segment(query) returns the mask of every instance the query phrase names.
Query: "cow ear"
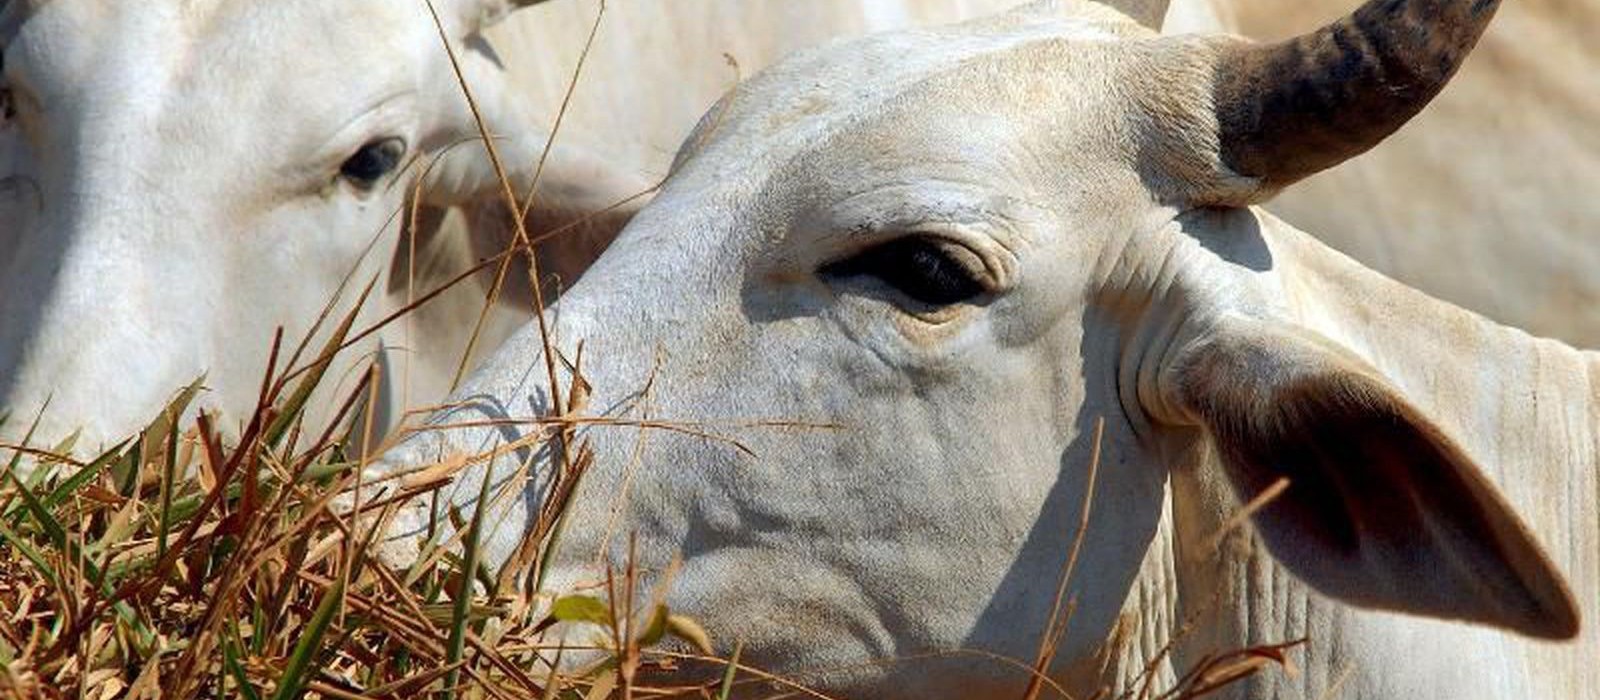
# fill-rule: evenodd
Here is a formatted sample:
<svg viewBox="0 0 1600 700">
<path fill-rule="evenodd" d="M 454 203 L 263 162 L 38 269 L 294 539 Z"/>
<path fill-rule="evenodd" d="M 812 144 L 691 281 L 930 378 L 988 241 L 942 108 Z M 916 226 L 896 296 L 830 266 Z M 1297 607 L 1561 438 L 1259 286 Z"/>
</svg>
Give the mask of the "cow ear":
<svg viewBox="0 0 1600 700">
<path fill-rule="evenodd" d="M 468 42 L 471 50 L 460 53 L 459 65 L 474 100 L 470 104 L 461 93 L 453 67 L 441 63 L 442 75 L 432 83 L 445 92 L 426 101 L 434 111 L 427 121 L 432 125 L 422 147 L 431 156 L 422 163 L 421 203 L 435 208 L 465 207 L 474 214 L 472 241 L 480 253 L 498 253 L 503 247 L 486 248 L 487 240 L 512 229 L 504 193 L 508 183 L 520 206 L 527 209 L 526 229 L 536 238 L 548 234 L 550 241 L 541 246 L 542 271 L 559 276 L 562 285 L 568 284 L 591 263 L 649 198 L 656 182 L 615 159 L 571 142 L 571 137 L 559 135 L 553 141 L 545 127 L 552 120 L 534 117 L 535 110 L 492 51 Z M 492 159 L 482 139 L 486 131 L 498 159 Z"/>
<path fill-rule="evenodd" d="M 1326 595 L 1359 605 L 1490 624 L 1542 638 L 1570 638 L 1578 632 L 1579 616 L 1565 581 L 1494 486 L 1488 482 L 1469 456 L 1367 363 L 1324 338 L 1296 328 L 1229 315 L 1220 321 L 1163 370 L 1163 384 L 1172 388 L 1181 407 L 1204 426 L 1240 499 L 1248 501 L 1284 478 L 1288 487 L 1253 515 L 1256 530 L 1274 556 L 1299 577 Z"/>
<path fill-rule="evenodd" d="M 1104 4 L 1108 5 L 1145 26 L 1159 32 L 1162 27 L 1168 8 L 1169 0 L 1099 0 Z"/>
<path fill-rule="evenodd" d="M 541 160 L 544 141 L 535 134 L 526 134 L 501 141 L 500 156 L 519 206 L 527 208 L 523 227 L 537 247 L 547 299 L 576 280 L 599 256 L 652 195 L 653 183 L 636 173 L 581 148 L 556 143 Z M 423 203 L 436 207 L 463 206 L 468 210 L 474 251 L 480 256 L 495 255 L 511 244 L 514 228 L 500 178 L 478 143 L 463 145 L 434 165 L 423 185 Z M 521 296 L 505 297 L 507 303 L 520 303 Z M 533 194 L 531 202 L 525 199 L 531 189 Z"/>
<path fill-rule="evenodd" d="M 422 186 L 425 203 L 438 206 L 463 204 L 487 197 L 504 197 L 504 186 L 508 183 L 519 200 L 532 192 L 537 207 L 557 207 L 571 211 L 598 211 L 602 209 L 636 209 L 654 188 L 652 182 L 642 175 L 584 147 L 560 142 L 548 143 L 544 133 L 530 124 L 514 125 L 512 133 L 492 134 L 499 163 L 498 169 L 477 136 L 468 137 L 444 149 L 437 160 L 427 166 Z M 501 183 L 502 168 L 507 182 Z"/>
<path fill-rule="evenodd" d="M 449 9 L 458 23 L 458 33 L 465 35 L 481 31 L 502 20 L 517 10 L 539 4 L 545 0 L 447 0 Z"/>
<path fill-rule="evenodd" d="M 1153 31 L 1160 32 L 1166 16 L 1170 0 L 1091 0 L 1092 4 L 1107 7 Z M 1074 12 L 1082 9 L 1062 0 L 1036 0 L 1030 3 L 1019 5 L 1014 11 L 1026 15 L 1053 16 L 1063 11 Z"/>
</svg>

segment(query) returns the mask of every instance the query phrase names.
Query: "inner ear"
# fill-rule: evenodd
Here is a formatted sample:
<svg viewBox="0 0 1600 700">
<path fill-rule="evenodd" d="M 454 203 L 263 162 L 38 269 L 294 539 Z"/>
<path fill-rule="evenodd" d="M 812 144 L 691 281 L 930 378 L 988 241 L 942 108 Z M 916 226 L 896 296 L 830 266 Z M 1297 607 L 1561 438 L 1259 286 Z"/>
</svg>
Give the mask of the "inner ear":
<svg viewBox="0 0 1600 700">
<path fill-rule="evenodd" d="M 1329 596 L 1360 605 L 1491 624 L 1539 637 L 1568 638 L 1577 633 L 1578 612 L 1564 581 L 1522 522 L 1465 451 L 1366 363 L 1318 337 L 1258 321 L 1232 318 L 1192 350 L 1174 377 L 1185 405 L 1207 429 L 1230 481 L 1242 499 L 1252 499 L 1282 478 L 1289 486 L 1254 515 L 1257 531 L 1273 555 L 1299 577 Z"/>
</svg>

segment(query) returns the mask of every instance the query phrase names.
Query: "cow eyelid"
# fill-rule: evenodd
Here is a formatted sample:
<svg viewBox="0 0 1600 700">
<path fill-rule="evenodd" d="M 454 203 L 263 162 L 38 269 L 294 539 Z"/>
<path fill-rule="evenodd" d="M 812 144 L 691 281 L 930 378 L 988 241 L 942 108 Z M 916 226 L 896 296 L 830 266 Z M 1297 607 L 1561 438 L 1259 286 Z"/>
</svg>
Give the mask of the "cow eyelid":
<svg viewBox="0 0 1600 700">
<path fill-rule="evenodd" d="M 846 258 L 822 266 L 819 271 L 822 275 L 835 278 L 870 277 L 878 280 L 918 303 L 942 307 L 970 301 L 990 291 L 969 267 L 956 260 L 948 249 L 956 244 L 936 236 L 912 234 L 873 246 Z"/>
</svg>

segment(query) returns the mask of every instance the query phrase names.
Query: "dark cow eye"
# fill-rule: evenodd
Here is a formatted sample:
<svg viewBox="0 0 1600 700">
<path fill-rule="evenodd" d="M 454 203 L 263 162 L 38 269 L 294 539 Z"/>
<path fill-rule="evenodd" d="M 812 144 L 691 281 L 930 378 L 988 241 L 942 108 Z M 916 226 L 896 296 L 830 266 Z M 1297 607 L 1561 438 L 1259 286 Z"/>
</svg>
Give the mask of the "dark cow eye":
<svg viewBox="0 0 1600 700">
<path fill-rule="evenodd" d="M 361 189 L 370 188 L 397 168 L 405 154 L 406 146 L 404 140 L 396 137 L 390 137 L 369 141 L 342 163 L 339 174 Z"/>
<path fill-rule="evenodd" d="M 849 258 L 826 265 L 820 271 L 825 275 L 836 277 L 866 276 L 876 278 L 915 301 L 936 306 L 946 306 L 970 300 L 983 294 L 986 290 L 970 269 L 954 259 L 948 250 L 953 244 L 922 236 L 908 236 L 876 246 Z"/>
</svg>

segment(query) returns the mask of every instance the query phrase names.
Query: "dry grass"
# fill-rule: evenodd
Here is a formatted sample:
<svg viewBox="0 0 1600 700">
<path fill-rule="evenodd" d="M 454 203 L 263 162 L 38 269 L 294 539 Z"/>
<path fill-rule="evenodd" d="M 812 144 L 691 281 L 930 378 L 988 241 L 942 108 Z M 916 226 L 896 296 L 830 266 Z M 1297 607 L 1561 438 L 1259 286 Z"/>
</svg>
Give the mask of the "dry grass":
<svg viewBox="0 0 1600 700">
<path fill-rule="evenodd" d="M 492 573 L 476 555 L 481 509 L 458 523 L 465 537 L 448 551 L 426 552 L 410 571 L 389 570 L 370 556 L 380 524 L 397 499 L 360 502 L 363 456 L 351 453 L 357 436 L 372 429 L 359 405 L 375 397 L 376 366 L 353 389 L 329 423 L 314 431 L 304 422 L 306 399 L 323 379 L 332 354 L 324 353 L 298 368 L 291 357 L 278 371 L 275 345 L 257 408 L 237 438 L 223 438 L 204 412 L 188 423 L 178 420 L 201 387 L 185 387 L 142 433 L 86 463 L 70 458 L 70 442 L 46 448 L 11 446 L 0 480 L 0 696 L 26 698 L 272 697 L 399 698 L 433 693 L 476 698 L 604 697 L 612 686 L 627 696 L 646 690 L 628 687 L 639 672 L 670 667 L 671 656 L 648 656 L 644 650 L 671 636 L 711 653 L 703 630 L 659 604 L 648 611 L 632 610 L 635 571 L 619 571 L 600 597 L 528 595 L 515 582 L 529 580 L 549 550 L 541 546 Z M 554 674 L 552 664 L 562 651 L 544 638 L 557 621 L 593 625 L 606 660 L 574 675 Z M 449 482 L 446 475 L 409 486 L 401 495 L 418 497 Z M 348 340 L 354 309 L 327 341 L 330 351 Z M 547 546 L 555 528 L 542 527 L 529 540 Z M 549 522 L 558 522 L 562 501 L 551 505 Z M 546 439 L 559 439 L 559 429 L 542 431 Z"/>
</svg>

